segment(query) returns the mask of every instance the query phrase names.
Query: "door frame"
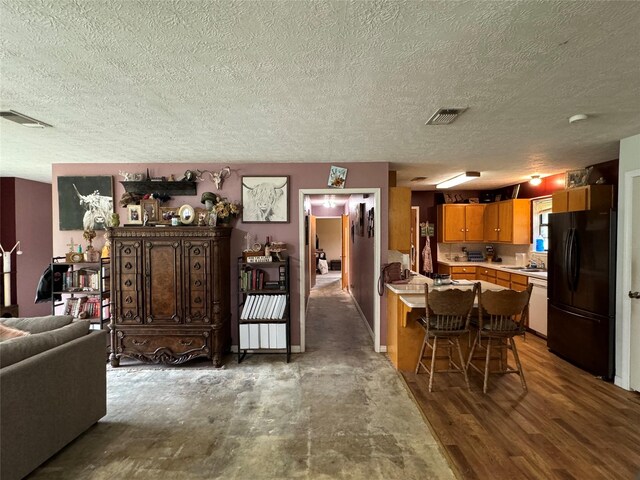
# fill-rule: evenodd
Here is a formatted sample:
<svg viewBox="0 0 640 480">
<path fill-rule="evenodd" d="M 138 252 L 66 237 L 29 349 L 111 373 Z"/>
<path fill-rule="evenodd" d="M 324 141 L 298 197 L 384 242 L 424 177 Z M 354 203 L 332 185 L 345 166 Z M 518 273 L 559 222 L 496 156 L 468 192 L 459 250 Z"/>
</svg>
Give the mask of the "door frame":
<svg viewBox="0 0 640 480">
<path fill-rule="evenodd" d="M 627 390 L 630 390 L 631 370 L 631 301 L 626 293 L 631 290 L 631 258 L 633 207 L 633 181 L 635 177 L 640 177 L 640 169 L 625 172 L 623 180 L 624 184 L 623 197 L 619 199 L 619 212 L 623 211 L 622 222 L 618 226 L 618 231 L 621 237 L 618 242 L 617 265 L 619 270 L 618 277 L 620 281 L 616 289 L 617 304 L 620 314 L 620 320 L 616 328 L 616 347 L 620 346 L 620 361 L 617 365 L 614 382 L 618 386 Z"/>
<path fill-rule="evenodd" d="M 377 274 L 380 270 L 381 260 L 381 239 L 380 216 L 381 188 L 354 188 L 334 189 L 325 188 L 323 189 L 299 189 L 299 238 L 298 251 L 300 252 L 299 305 L 300 331 L 300 351 L 305 353 L 306 345 L 306 322 L 305 289 L 307 270 L 307 260 L 304 255 L 305 249 L 305 208 L 304 197 L 310 195 L 348 195 L 346 196 L 365 194 L 373 195 L 375 204 L 374 211 L 374 223 L 376 227 L 374 237 L 373 270 L 374 273 L 371 286 L 372 292 L 377 292 Z M 380 321 L 380 300 L 376 293 L 374 297 L 373 311 L 374 315 L 374 352 L 381 352 Z"/>
</svg>

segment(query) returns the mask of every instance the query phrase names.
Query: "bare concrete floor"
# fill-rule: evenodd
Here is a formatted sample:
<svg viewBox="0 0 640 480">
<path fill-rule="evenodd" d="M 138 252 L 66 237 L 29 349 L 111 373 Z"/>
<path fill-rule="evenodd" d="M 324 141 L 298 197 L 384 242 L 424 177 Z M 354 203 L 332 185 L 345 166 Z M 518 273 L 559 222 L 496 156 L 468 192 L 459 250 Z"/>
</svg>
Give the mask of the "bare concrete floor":
<svg viewBox="0 0 640 480">
<path fill-rule="evenodd" d="M 374 353 L 371 339 L 349 296 L 339 289 L 339 281 L 327 277 L 320 279 L 312 293 L 307 320 L 307 353 L 292 356 L 292 362 L 286 365 L 283 355 L 248 355 L 239 366 L 234 356 L 229 356 L 225 368 L 216 370 L 206 362 L 193 362 L 182 367 L 156 366 L 132 363 L 108 371 L 108 415 L 29 476 L 33 479 L 307 479 L 441 479 L 455 478 L 438 446 L 398 376 L 384 355 Z"/>
</svg>

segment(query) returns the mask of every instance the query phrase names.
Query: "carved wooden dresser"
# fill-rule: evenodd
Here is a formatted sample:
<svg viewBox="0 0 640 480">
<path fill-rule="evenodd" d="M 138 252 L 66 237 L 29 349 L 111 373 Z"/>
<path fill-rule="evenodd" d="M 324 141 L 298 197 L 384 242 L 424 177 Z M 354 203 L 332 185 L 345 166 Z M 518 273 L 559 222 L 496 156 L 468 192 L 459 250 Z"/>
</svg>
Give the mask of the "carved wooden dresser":
<svg viewBox="0 0 640 480">
<path fill-rule="evenodd" d="M 112 302 L 110 327 L 111 333 L 111 348 L 110 363 L 118 367 L 121 357 L 128 357 L 147 362 L 179 364 L 198 357 L 211 358 L 216 367 L 221 367 L 223 355 L 230 345 L 230 227 L 131 227 L 109 228 L 108 235 L 111 240 L 112 270 L 111 274 Z"/>
</svg>

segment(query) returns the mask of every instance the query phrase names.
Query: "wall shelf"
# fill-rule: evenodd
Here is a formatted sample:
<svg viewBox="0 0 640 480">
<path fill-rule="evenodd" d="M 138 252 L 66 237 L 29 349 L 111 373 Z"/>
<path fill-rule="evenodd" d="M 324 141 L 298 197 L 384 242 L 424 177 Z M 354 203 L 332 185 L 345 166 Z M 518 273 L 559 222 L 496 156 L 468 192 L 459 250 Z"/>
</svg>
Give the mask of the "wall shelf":
<svg viewBox="0 0 640 480">
<path fill-rule="evenodd" d="M 188 181 L 154 181 L 149 180 L 145 181 L 119 181 L 124 187 L 126 192 L 141 194 L 154 193 L 158 193 L 170 195 L 196 195 L 196 182 Z"/>
</svg>

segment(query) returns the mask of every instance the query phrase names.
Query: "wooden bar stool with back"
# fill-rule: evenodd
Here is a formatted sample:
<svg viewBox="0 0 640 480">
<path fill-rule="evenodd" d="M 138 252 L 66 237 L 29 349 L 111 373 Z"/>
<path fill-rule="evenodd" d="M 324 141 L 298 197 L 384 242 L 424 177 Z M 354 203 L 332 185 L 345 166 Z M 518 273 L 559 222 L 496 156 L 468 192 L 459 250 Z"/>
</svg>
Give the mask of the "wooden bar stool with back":
<svg viewBox="0 0 640 480">
<path fill-rule="evenodd" d="M 429 286 L 425 284 L 425 304 L 426 315 L 418 320 L 425 331 L 423 342 L 416 367 L 415 374 L 419 373 L 422 366 L 429 375 L 429 390 L 431 393 L 436 370 L 436 360 L 441 359 L 448 359 L 448 368 L 437 372 L 457 372 L 463 374 L 467 388 L 470 388 L 466 368 L 461 349 L 459 340 L 461 336 L 468 333 L 471 315 L 476 295 L 479 293 L 480 283 L 475 283 L 472 289 L 464 290 L 453 288 L 429 290 Z M 459 358 L 459 365 L 452 357 L 452 349 L 455 345 L 457 347 Z M 424 356 L 426 349 L 430 349 L 431 362 L 424 363 L 429 358 Z M 438 351 L 439 346 L 447 349 L 447 355 L 441 355 Z M 439 340 L 446 343 L 438 343 Z"/>
<path fill-rule="evenodd" d="M 523 390 L 527 391 L 524 375 L 514 339 L 515 336 L 524 335 L 528 319 L 530 295 L 533 287 L 530 283 L 525 291 L 508 290 L 480 292 L 478 298 L 479 323 L 477 335 L 474 340 L 467 363 L 467 368 L 470 366 L 484 375 L 483 393 L 487 393 L 489 374 L 504 374 L 515 373 L 519 375 Z M 471 362 L 474 352 L 478 347 L 486 350 L 484 372 Z M 510 368 L 508 364 L 504 365 L 503 360 L 505 350 L 511 350 L 516 364 L 516 368 Z M 499 371 L 489 371 L 492 350 L 498 353 Z"/>
</svg>

